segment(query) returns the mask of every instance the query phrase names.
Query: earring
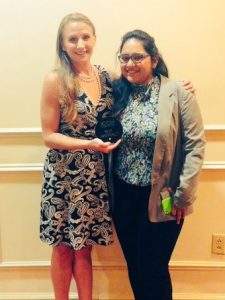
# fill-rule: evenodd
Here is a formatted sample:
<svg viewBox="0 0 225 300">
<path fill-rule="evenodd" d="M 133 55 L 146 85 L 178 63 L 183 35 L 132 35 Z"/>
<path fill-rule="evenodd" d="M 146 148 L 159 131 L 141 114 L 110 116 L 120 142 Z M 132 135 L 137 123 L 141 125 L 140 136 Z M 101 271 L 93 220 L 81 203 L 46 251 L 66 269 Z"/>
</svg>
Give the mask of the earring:
<svg viewBox="0 0 225 300">
<path fill-rule="evenodd" d="M 67 54 L 67 53 L 63 47 L 62 49 L 62 55 L 66 56 Z"/>
</svg>

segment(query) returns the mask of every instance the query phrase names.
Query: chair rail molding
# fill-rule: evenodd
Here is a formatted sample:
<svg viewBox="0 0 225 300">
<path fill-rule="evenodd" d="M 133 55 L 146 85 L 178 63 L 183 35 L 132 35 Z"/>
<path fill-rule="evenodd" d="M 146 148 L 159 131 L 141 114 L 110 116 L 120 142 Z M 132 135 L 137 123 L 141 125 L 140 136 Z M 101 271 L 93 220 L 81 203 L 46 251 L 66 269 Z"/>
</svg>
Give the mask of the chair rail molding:
<svg viewBox="0 0 225 300">
<path fill-rule="evenodd" d="M 11 135 L 20 134 L 40 134 L 41 132 L 41 128 L 39 127 L 31 127 L 21 128 L 17 127 L 15 128 L 0 128 L 0 135 L 8 135 L 13 134 Z"/>
<path fill-rule="evenodd" d="M 43 171 L 43 163 L 21 163 L 19 164 L 0 164 L 0 173 L 17 172 L 39 172 Z M 205 170 L 225 170 L 225 161 L 205 161 L 202 168 Z"/>
<path fill-rule="evenodd" d="M 41 127 L 3 127 L 1 128 L 0 129 L 0 135 L 15 134 L 40 134 L 41 132 Z M 225 124 L 205 124 L 204 127 L 205 131 L 225 131 Z"/>
<path fill-rule="evenodd" d="M 0 164 L 0 173 L 3 172 L 34 172 L 38 171 L 39 172 L 43 170 L 43 163 L 22 163 L 20 164 Z"/>
<path fill-rule="evenodd" d="M 35 162 L 34 163 L 6 164 L 0 164 L 0 173 L 3 172 L 39 172 L 43 170 L 43 163 L 39 163 Z M 16 127 L 14 128 L 0 128 L 0 136 L 13 136 L 22 135 L 20 136 L 27 135 L 40 135 L 41 133 L 41 128 L 39 127 L 26 127 L 24 128 Z M 205 161 L 203 164 L 203 169 L 208 170 L 225 170 L 225 161 Z M 204 126 L 206 132 L 214 132 L 225 133 L 225 124 L 208 124 Z"/>
</svg>

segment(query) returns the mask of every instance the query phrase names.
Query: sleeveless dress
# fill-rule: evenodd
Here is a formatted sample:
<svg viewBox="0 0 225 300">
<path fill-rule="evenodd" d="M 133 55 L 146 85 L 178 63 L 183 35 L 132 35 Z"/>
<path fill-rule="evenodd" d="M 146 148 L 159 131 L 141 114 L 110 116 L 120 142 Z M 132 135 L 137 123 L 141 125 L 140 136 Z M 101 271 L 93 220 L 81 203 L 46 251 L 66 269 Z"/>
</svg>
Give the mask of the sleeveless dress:
<svg viewBox="0 0 225 300">
<path fill-rule="evenodd" d="M 112 235 L 112 222 L 110 214 L 107 184 L 106 181 L 106 173 L 103 153 L 90 150 L 78 149 L 72 151 L 64 150 L 50 149 L 47 153 L 44 166 L 43 177 L 40 223 L 40 239 L 47 244 L 54 246 L 61 244 L 67 245 L 73 249 L 78 250 L 89 245 L 108 245 L 113 242 Z M 97 105 L 95 107 L 83 90 L 78 91 L 77 104 L 78 118 L 74 124 L 70 125 L 63 120 L 61 112 L 59 132 L 65 135 L 83 139 L 91 139 L 95 138 L 95 127 L 98 120 L 104 116 L 109 115 L 113 104 L 112 88 L 111 81 L 107 72 L 99 66 L 97 66 L 99 74 L 101 86 L 101 96 Z"/>
</svg>

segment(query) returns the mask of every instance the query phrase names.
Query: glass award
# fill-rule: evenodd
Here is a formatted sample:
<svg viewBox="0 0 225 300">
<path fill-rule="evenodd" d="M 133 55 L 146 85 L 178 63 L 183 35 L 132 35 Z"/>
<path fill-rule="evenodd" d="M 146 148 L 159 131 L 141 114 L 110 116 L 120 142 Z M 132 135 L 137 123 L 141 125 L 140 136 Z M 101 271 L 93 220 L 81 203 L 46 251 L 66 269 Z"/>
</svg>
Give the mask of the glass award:
<svg viewBox="0 0 225 300">
<path fill-rule="evenodd" d="M 100 120 L 99 120 L 97 124 L 95 129 L 96 135 L 97 137 L 105 142 L 110 142 L 114 143 L 122 137 L 123 130 L 120 121 L 114 117 L 104 117 Z"/>
</svg>

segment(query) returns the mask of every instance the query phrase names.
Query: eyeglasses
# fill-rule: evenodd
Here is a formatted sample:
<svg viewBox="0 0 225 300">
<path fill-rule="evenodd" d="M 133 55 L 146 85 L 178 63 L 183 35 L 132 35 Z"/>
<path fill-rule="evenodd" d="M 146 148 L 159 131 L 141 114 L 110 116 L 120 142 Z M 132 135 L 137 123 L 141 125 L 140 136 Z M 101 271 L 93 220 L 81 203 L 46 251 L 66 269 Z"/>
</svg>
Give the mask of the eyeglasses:
<svg viewBox="0 0 225 300">
<path fill-rule="evenodd" d="M 144 55 L 146 54 L 137 53 L 135 53 L 131 55 L 126 54 L 122 54 L 118 56 L 119 60 L 122 64 L 127 64 L 131 58 L 132 62 L 136 64 L 141 62 L 142 61 L 147 57 L 149 56 L 148 54 Z"/>
</svg>

